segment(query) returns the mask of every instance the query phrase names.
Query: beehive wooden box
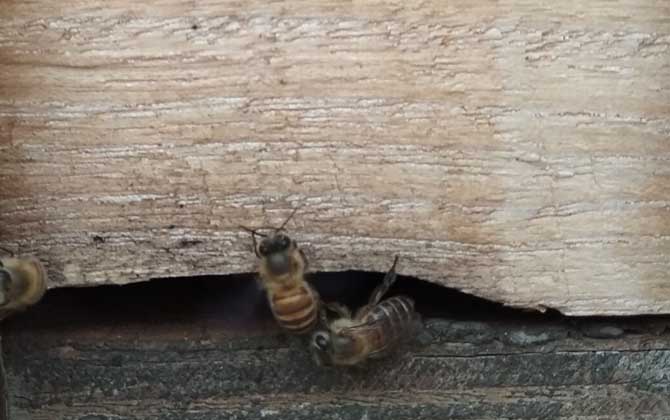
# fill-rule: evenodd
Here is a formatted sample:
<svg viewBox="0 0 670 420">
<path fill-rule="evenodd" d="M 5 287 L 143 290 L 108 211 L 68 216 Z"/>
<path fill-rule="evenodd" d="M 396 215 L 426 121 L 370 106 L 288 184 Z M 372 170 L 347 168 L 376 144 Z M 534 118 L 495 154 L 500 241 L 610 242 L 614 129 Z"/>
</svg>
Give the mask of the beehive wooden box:
<svg viewBox="0 0 670 420">
<path fill-rule="evenodd" d="M 536 2 L 532 1 L 245 1 L 8 1 L 0 7 L 0 245 L 17 253 L 36 254 L 47 263 L 51 288 L 141 282 L 152 278 L 253 272 L 255 263 L 246 234 L 237 226 L 278 224 L 296 207 L 300 209 L 289 230 L 305 247 L 313 271 L 384 271 L 395 254 L 402 256 L 399 272 L 515 307 L 556 310 L 568 315 L 670 314 L 670 4 L 663 1 Z M 58 418 L 77 418 L 73 411 Z"/>
</svg>

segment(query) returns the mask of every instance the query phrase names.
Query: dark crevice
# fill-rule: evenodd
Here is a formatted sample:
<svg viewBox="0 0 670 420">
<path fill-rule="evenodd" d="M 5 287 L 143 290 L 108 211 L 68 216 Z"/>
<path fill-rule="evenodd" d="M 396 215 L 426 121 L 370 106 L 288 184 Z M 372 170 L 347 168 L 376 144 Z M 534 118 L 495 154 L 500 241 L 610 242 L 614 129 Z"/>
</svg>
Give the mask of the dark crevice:
<svg viewBox="0 0 670 420">
<path fill-rule="evenodd" d="M 9 324 L 29 324 L 31 329 L 39 328 L 50 329 L 59 326 L 94 326 L 141 325 L 150 328 L 154 325 L 213 322 L 226 329 L 245 332 L 271 332 L 277 328 L 268 307 L 264 293 L 259 286 L 254 273 L 233 275 L 167 278 L 120 286 L 102 286 L 87 288 L 62 288 L 49 291 L 41 303 L 28 311 L 9 320 Z M 551 309 L 543 313 L 512 308 L 493 302 L 411 277 L 400 276 L 387 296 L 404 294 L 414 298 L 418 312 L 425 318 L 444 318 L 457 321 L 512 322 L 527 324 L 588 321 L 588 325 L 595 325 L 592 335 L 603 334 L 602 325 L 615 319 L 627 325 L 637 325 L 647 320 L 660 321 L 662 326 L 670 322 L 668 317 L 586 318 L 568 318 Z M 309 278 L 325 301 L 338 301 L 354 309 L 364 304 L 373 290 L 382 280 L 384 273 L 348 271 L 310 274 Z M 617 334 L 611 330 L 604 335 Z M 631 330 L 637 327 L 623 327 Z"/>
<path fill-rule="evenodd" d="M 549 310 L 543 313 L 526 311 L 513 308 L 450 288 L 445 287 L 411 277 L 405 276 L 400 276 L 389 292 L 388 296 L 399 295 L 407 295 L 414 299 L 417 311 L 425 318 L 446 318 L 460 320 L 488 321 L 502 318 L 525 320 L 537 319 L 548 320 L 560 318 L 560 312 Z M 372 291 L 381 281 L 384 273 L 374 273 L 358 271 L 331 273 L 319 273 L 313 281 L 325 301 L 340 301 L 353 308 L 359 307 L 365 304 Z"/>
</svg>

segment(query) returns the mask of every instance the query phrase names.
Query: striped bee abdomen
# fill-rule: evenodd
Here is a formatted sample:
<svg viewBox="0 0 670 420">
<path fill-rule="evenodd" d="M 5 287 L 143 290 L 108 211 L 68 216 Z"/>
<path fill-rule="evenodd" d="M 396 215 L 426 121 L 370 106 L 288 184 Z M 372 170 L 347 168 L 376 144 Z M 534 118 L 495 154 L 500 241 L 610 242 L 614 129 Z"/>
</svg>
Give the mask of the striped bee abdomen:
<svg viewBox="0 0 670 420">
<path fill-rule="evenodd" d="M 380 333 L 379 342 L 376 346 L 385 347 L 412 337 L 417 327 L 418 315 L 414 309 L 414 302 L 411 298 L 404 296 L 396 296 L 385 300 L 376 305 L 368 312 L 363 317 L 361 321 L 364 323 L 378 324 Z"/>
<path fill-rule="evenodd" d="M 270 303 L 272 311 L 277 321 L 281 327 L 293 333 L 300 334 L 309 332 L 316 324 L 318 319 L 318 301 L 314 292 L 306 285 L 300 285 L 293 288 L 277 291 L 271 296 Z"/>
</svg>

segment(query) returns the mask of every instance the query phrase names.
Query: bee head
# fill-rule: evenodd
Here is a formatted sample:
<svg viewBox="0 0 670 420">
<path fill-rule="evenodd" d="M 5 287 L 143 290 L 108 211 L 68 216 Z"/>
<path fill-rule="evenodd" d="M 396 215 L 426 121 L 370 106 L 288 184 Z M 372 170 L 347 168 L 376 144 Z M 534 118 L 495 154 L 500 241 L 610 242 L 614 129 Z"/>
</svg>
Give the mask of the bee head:
<svg viewBox="0 0 670 420">
<path fill-rule="evenodd" d="M 265 261 L 268 271 L 277 276 L 288 273 L 291 267 L 291 253 L 298 248 L 296 244 L 290 237 L 280 232 L 282 232 L 297 210 L 296 207 L 280 227 L 263 227 L 254 229 L 243 226 L 239 226 L 251 234 L 255 252 L 257 256 Z M 269 235 L 258 232 L 258 229 L 271 229 L 275 232 Z M 257 246 L 256 236 L 262 237 L 261 242 Z"/>
<path fill-rule="evenodd" d="M 330 366 L 336 364 L 341 364 L 347 359 L 356 354 L 357 347 L 356 342 L 351 336 L 334 332 L 318 331 L 312 335 L 310 346 L 312 354 L 318 365 L 323 366 Z"/>
<path fill-rule="evenodd" d="M 261 257 L 268 257 L 273 254 L 282 253 L 288 251 L 291 246 L 292 241 L 291 238 L 286 235 L 281 233 L 278 233 L 272 236 L 267 237 L 261 241 L 258 248 L 258 252 Z"/>
<path fill-rule="evenodd" d="M 294 246 L 293 241 L 286 235 L 279 233 L 266 238 L 261 241 L 258 248 L 258 253 L 261 258 L 265 259 L 268 270 L 275 275 L 281 275 L 289 272 L 291 265 L 290 256 Z"/>
<path fill-rule="evenodd" d="M 332 364 L 331 357 L 332 359 L 332 342 L 330 333 L 326 331 L 317 331 L 312 335 L 310 343 L 310 349 L 316 363 L 321 366 L 327 366 Z"/>
</svg>

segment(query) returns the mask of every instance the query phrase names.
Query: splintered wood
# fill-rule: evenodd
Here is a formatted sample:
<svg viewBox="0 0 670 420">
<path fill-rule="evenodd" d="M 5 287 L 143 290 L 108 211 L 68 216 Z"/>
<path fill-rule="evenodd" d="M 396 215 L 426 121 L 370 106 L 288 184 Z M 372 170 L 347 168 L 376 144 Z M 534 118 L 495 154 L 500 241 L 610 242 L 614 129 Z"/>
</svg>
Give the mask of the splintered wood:
<svg viewBox="0 0 670 420">
<path fill-rule="evenodd" d="M 0 16 L 0 246 L 41 257 L 48 267 L 51 287 L 144 281 L 154 277 L 254 271 L 249 235 L 236 226 L 278 224 L 297 206 L 301 209 L 288 229 L 305 248 L 313 270 L 385 270 L 398 253 L 398 271 L 511 305 L 541 309 L 551 307 L 571 315 L 670 313 L 670 3 L 656 0 L 567 2 L 501 1 L 347 2 L 333 1 L 155 1 L 148 4 L 125 0 L 74 2 L 4 0 Z"/>
</svg>

